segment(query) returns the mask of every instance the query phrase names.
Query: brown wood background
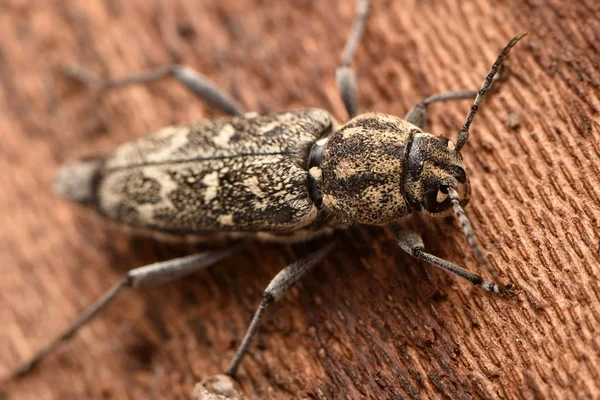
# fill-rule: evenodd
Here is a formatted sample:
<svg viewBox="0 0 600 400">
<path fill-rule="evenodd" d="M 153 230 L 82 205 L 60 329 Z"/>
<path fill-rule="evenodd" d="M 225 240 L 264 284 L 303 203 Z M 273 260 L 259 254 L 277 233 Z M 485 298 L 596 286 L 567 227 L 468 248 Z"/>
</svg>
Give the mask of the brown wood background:
<svg viewBox="0 0 600 400">
<path fill-rule="evenodd" d="M 600 5 L 597 1 L 523 0 L 375 0 L 367 31 L 355 61 L 362 94 L 362 108 L 401 116 L 424 96 L 447 90 L 478 87 L 497 53 L 512 35 L 526 28 L 531 33 L 510 55 L 506 83 L 483 106 L 464 152 L 475 192 L 467 211 L 490 260 L 523 290 L 516 299 L 493 297 L 403 254 L 388 231 L 372 228 L 348 236 L 341 247 L 275 307 L 240 370 L 239 380 L 248 398 L 307 398 L 600 399 L 600 253 L 600 127 Z M 169 80 L 143 87 L 131 87 L 103 95 L 70 82 L 58 72 L 62 62 L 77 62 L 111 77 L 176 61 L 194 66 L 237 96 L 251 111 L 277 111 L 316 105 L 344 117 L 334 82 L 334 71 L 353 16 L 354 1 L 167 0 L 44 1 L 0 0 L 0 375 L 8 372 L 72 320 L 83 307 L 98 297 L 130 268 L 194 251 L 194 247 L 166 245 L 129 235 L 51 193 L 51 181 L 60 163 L 105 150 L 168 124 L 215 116 L 216 112 Z M 181 282 L 127 294 L 27 377 L 0 387 L 8 399 L 189 398 L 195 382 L 225 369 L 271 276 L 302 253 L 303 247 L 255 244 L 211 269 Z M 429 251 L 475 270 L 477 265 L 455 221 L 417 219 L 410 224 L 423 234 Z M 455 138 L 469 107 L 468 101 L 431 107 L 430 132 Z M 511 112 L 521 120 L 519 128 L 506 126 Z"/>
</svg>

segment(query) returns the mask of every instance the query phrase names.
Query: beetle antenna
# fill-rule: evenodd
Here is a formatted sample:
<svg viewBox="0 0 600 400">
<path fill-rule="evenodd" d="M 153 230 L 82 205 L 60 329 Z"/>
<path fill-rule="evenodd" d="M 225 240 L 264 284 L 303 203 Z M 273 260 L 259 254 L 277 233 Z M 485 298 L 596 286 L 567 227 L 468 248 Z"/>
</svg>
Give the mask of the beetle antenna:
<svg viewBox="0 0 600 400">
<path fill-rule="evenodd" d="M 472 228 L 469 220 L 459 202 L 459 196 L 454 188 L 448 188 L 448 195 L 452 204 L 454 213 L 458 219 L 464 233 L 470 246 L 473 250 L 477 258 L 482 265 L 493 282 L 497 285 L 500 292 L 505 293 L 510 288 L 500 282 L 496 270 L 490 265 L 475 238 L 474 232 Z"/>
<path fill-rule="evenodd" d="M 505 58 L 513 47 L 517 44 L 516 43 L 529 33 L 524 31 L 518 34 L 511 39 L 501 52 L 492 66 L 481 87 L 471 107 L 465 123 L 460 131 L 455 149 L 458 153 L 466 143 L 469 136 L 469 128 L 478 110 L 479 105 L 483 100 L 493 81 L 493 79 Z"/>
</svg>

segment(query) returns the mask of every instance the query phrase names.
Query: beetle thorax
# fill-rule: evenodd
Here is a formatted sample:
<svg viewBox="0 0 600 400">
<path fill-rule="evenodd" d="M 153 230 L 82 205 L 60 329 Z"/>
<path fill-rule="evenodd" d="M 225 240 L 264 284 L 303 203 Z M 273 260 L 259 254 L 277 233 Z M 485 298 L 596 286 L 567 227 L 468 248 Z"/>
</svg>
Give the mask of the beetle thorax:
<svg viewBox="0 0 600 400">
<path fill-rule="evenodd" d="M 419 128 L 399 118 L 381 114 L 363 114 L 353 119 L 333 133 L 326 146 L 321 166 L 322 172 L 322 193 L 323 205 L 333 218 L 345 225 L 366 224 L 382 225 L 392 222 L 410 213 L 410 208 L 404 193 L 404 168 L 407 145 L 415 134 L 422 132 Z"/>
</svg>

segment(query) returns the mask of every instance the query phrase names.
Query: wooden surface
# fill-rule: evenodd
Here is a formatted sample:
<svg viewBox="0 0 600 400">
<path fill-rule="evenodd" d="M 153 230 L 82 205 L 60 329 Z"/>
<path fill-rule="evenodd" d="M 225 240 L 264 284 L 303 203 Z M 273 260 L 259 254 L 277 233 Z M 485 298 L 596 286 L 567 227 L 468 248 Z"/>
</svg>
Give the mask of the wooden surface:
<svg viewBox="0 0 600 400">
<path fill-rule="evenodd" d="M 297 288 L 274 308 L 240 369 L 239 382 L 249 398 L 315 398 L 600 399 L 600 232 L 600 97 L 600 4 L 596 1 L 481 0 L 375 1 L 365 37 L 355 60 L 364 109 L 401 115 L 424 96 L 450 89 L 478 88 L 493 59 L 511 36 L 524 29 L 531 33 L 510 55 L 505 84 L 482 105 L 464 154 L 475 192 L 467 211 L 491 262 L 522 289 L 517 298 L 494 297 L 403 254 L 388 231 L 372 228 L 353 234 Z M 129 235 L 51 193 L 51 181 L 60 163 L 93 154 L 169 124 L 218 115 L 171 80 L 102 94 L 67 81 L 58 70 L 62 62 L 77 62 L 111 77 L 175 61 L 190 64 L 232 92 L 248 109 L 263 112 L 310 106 L 326 108 L 342 119 L 344 110 L 335 89 L 334 70 L 352 19 L 354 1 L 272 2 L 254 0 L 158 1 L 44 1 L 6 0 L 0 1 L 0 314 L 0 375 L 8 372 L 72 320 L 82 308 L 102 294 L 130 268 L 194 251 L 194 247 L 166 245 Z M 310 246 L 287 247 L 255 244 L 211 269 L 179 283 L 126 294 L 27 377 L 0 387 L 8 399 L 189 398 L 195 382 L 225 369 L 271 276 Z M 416 219 L 408 224 L 424 235 L 427 250 L 474 270 L 478 267 L 455 220 Z M 430 132 L 455 139 L 469 107 L 468 101 L 431 107 Z"/>
</svg>

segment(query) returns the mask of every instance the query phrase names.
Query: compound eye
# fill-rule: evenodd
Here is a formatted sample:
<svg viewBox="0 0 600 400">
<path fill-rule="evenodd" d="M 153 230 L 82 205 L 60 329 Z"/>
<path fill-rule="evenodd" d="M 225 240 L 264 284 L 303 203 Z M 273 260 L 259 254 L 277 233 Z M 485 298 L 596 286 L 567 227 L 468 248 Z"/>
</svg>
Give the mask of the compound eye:
<svg viewBox="0 0 600 400">
<path fill-rule="evenodd" d="M 467 177 L 466 178 L 466 173 L 464 169 L 459 167 L 456 172 L 456 178 L 458 182 L 462 184 L 466 183 Z"/>
<path fill-rule="evenodd" d="M 432 188 L 427 191 L 423 197 L 424 207 L 426 210 L 432 213 L 436 213 L 444 211 L 450 207 L 451 203 L 448 194 L 449 185 L 442 185 L 437 188 Z"/>
</svg>

